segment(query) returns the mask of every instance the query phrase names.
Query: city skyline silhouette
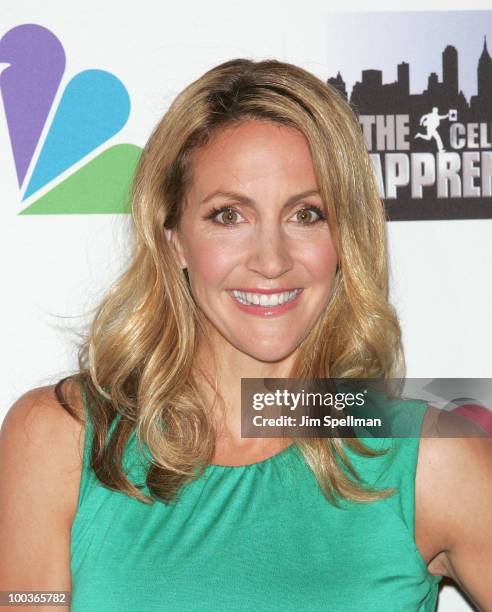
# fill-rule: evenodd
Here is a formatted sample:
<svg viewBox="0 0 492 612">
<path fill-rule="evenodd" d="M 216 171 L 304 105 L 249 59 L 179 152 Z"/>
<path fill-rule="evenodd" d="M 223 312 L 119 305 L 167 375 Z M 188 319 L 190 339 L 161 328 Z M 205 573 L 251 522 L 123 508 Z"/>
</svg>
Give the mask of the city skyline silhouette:
<svg viewBox="0 0 492 612">
<path fill-rule="evenodd" d="M 436 72 L 430 72 L 427 77 L 427 88 L 419 93 L 410 93 L 410 62 L 403 61 L 397 64 L 397 80 L 389 83 L 383 83 L 383 71 L 377 68 L 364 68 L 361 72 L 361 80 L 355 82 L 349 96 L 341 71 L 334 77 L 329 77 L 326 82 L 337 89 L 351 104 L 358 114 L 407 114 L 421 116 L 437 105 L 439 112 L 447 112 L 448 108 L 457 109 L 457 120 L 464 123 L 475 121 L 490 121 L 492 117 L 492 60 L 487 45 L 486 34 L 484 36 L 482 52 L 477 61 L 477 93 L 470 96 L 469 102 L 459 86 L 459 53 L 455 46 L 448 44 L 442 52 L 442 70 L 443 78 L 441 82 Z"/>
<path fill-rule="evenodd" d="M 359 78 L 349 93 L 341 70 L 326 80 L 327 85 L 332 86 L 347 99 L 358 116 L 377 116 L 384 121 L 396 115 L 408 116 L 408 131 L 405 142 L 395 140 L 393 133 L 390 139 L 387 132 L 378 134 L 377 122 L 370 127 L 369 152 L 379 159 L 378 167 L 383 186 L 387 181 L 385 155 L 401 151 L 408 159 L 415 154 L 433 154 L 436 178 L 432 184 L 425 185 L 416 196 L 412 190 L 412 177 L 409 173 L 407 184 L 398 184 L 398 189 L 382 194 L 389 220 L 473 218 L 492 218 L 492 198 L 489 194 L 491 180 L 487 173 L 491 168 L 492 142 L 492 60 L 487 41 L 487 36 L 483 34 L 483 46 L 476 63 L 477 91 L 467 98 L 460 87 L 459 78 L 459 50 L 452 43 L 445 44 L 441 52 L 442 80 L 434 70 L 427 74 L 427 85 L 421 92 L 410 93 L 411 62 L 401 61 L 396 64 L 397 76 L 396 81 L 385 83 L 383 70 L 376 67 L 362 67 Z M 438 154 L 454 153 L 454 159 L 459 159 L 459 174 L 463 182 L 464 165 L 472 163 L 480 164 L 480 158 L 471 163 L 466 155 L 485 155 L 483 173 L 485 184 L 477 174 L 471 183 L 476 186 L 466 192 L 455 192 L 447 197 L 437 192 Z M 450 143 L 451 125 L 456 122 L 463 125 L 472 124 L 480 125 L 480 142 L 471 143 L 470 136 L 461 138 L 459 147 L 456 140 Z M 478 197 L 473 193 L 480 185 L 483 190 Z M 415 168 L 409 163 L 406 173 Z"/>
</svg>

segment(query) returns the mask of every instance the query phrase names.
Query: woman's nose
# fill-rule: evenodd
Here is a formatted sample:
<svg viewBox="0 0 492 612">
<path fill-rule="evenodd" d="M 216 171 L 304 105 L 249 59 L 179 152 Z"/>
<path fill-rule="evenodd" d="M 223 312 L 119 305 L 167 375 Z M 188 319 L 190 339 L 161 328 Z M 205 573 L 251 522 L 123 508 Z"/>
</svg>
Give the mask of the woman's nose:
<svg viewBox="0 0 492 612">
<path fill-rule="evenodd" d="M 293 266 L 293 261 L 289 239 L 282 231 L 281 227 L 265 227 L 257 231 L 251 241 L 247 264 L 248 269 L 269 278 L 277 278 L 289 271 Z"/>
</svg>

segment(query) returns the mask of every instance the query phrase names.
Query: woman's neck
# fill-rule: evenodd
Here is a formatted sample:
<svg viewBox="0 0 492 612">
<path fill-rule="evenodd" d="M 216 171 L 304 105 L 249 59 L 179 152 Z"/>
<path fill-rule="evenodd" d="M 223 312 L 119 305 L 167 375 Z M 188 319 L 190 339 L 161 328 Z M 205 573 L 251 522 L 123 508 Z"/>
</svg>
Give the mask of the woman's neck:
<svg viewBox="0 0 492 612">
<path fill-rule="evenodd" d="M 207 343 L 201 344 L 195 358 L 197 377 L 200 391 L 203 385 L 203 396 L 208 407 L 214 414 L 218 428 L 218 433 L 238 442 L 241 440 L 241 378 L 288 378 L 294 364 L 296 356 L 295 352 L 284 359 L 276 362 L 262 362 L 240 351 L 222 338 L 209 338 Z M 215 384 L 219 398 L 215 399 Z M 217 405 L 213 407 L 214 399 Z"/>
</svg>

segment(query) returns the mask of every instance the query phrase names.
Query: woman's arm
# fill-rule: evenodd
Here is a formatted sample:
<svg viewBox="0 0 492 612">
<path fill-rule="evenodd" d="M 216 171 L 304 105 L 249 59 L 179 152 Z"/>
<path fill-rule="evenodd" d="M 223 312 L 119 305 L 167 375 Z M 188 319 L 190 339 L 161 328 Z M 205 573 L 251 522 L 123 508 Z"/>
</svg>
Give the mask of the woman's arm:
<svg viewBox="0 0 492 612">
<path fill-rule="evenodd" d="M 439 411 L 440 426 L 434 429 L 434 434 L 445 431 L 447 436 L 452 431 L 466 430 L 466 437 L 436 437 L 422 438 L 416 480 L 416 524 L 420 524 L 421 546 L 425 540 L 429 549 L 431 540 L 439 553 L 429 567 L 439 570 L 434 572 L 450 577 L 466 592 L 472 601 L 484 611 L 492 611 L 492 442 L 484 434 L 477 426 Z"/>
<path fill-rule="evenodd" d="M 18 399 L 8 412 L 0 429 L 0 591 L 38 590 L 53 591 L 71 591 L 70 566 L 70 532 L 77 505 L 82 461 L 83 435 L 84 426 L 68 414 L 57 401 L 54 392 L 54 385 L 31 390 Z M 68 610 L 68 607 L 50 607 L 36 607 L 37 610 Z M 15 606 L 12 610 L 33 610 L 33 607 Z"/>
</svg>

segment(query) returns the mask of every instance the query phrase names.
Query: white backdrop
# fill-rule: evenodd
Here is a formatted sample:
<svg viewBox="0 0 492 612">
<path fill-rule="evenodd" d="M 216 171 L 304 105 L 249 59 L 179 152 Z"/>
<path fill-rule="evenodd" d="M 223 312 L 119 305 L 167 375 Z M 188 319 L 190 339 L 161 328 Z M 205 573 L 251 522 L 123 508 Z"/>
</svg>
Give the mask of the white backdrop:
<svg viewBox="0 0 492 612">
<path fill-rule="evenodd" d="M 186 85 L 217 63 L 241 56 L 256 59 L 275 58 L 300 65 L 325 80 L 334 74 L 326 56 L 327 19 L 331 10 L 428 10 L 428 1 L 402 2 L 375 0 L 370 5 L 349 0 L 327 3 L 323 0 L 306 0 L 302 2 L 228 1 L 164 3 L 122 3 L 117 1 L 70 3 L 18 0 L 2 4 L 1 34 L 22 23 L 37 23 L 50 29 L 63 42 L 67 63 L 60 89 L 78 71 L 96 67 L 118 75 L 128 90 L 133 108 L 126 126 L 107 144 L 132 143 L 143 146 L 151 130 L 176 94 Z M 0 388 L 0 420 L 14 400 L 29 388 L 52 383 L 76 368 L 75 332 L 81 330 L 108 284 L 125 264 L 128 239 L 128 217 L 120 215 L 17 215 L 22 208 L 4 113 L 0 107 L 0 221 L 1 225 L 0 258 L 4 281 L 0 306 L 1 336 L 0 365 L 4 380 Z M 492 220 L 452 220 L 436 221 L 389 222 L 392 300 L 398 310 L 403 331 L 409 377 L 492 377 L 491 344 L 492 289 L 490 283 L 492 264 Z M 439 611 L 456 612 L 470 609 L 454 587 L 444 587 L 440 594 Z M 432 10 L 489 9 L 491 3 L 468 0 L 466 4 L 450 1 L 433 3 Z"/>
</svg>

